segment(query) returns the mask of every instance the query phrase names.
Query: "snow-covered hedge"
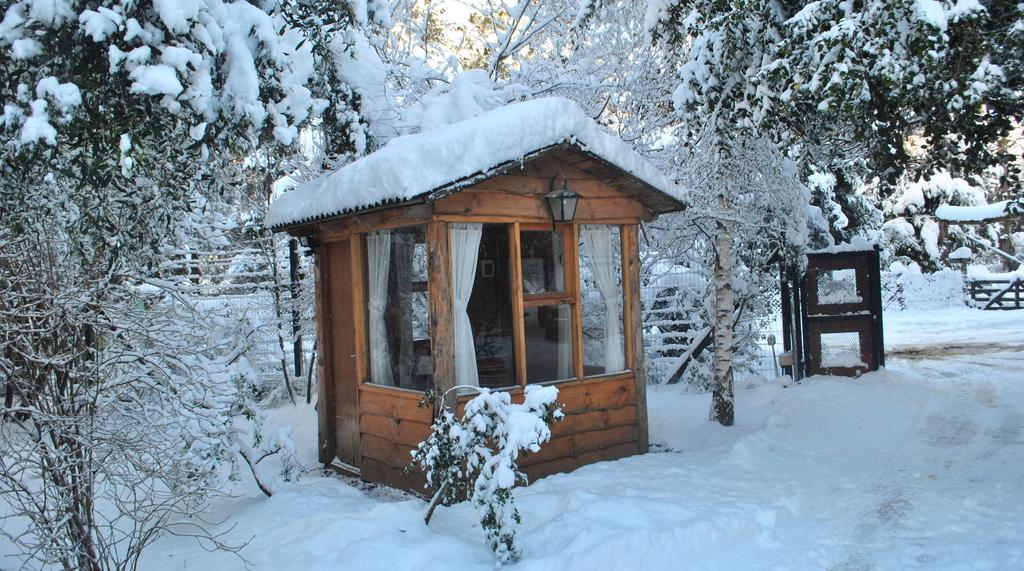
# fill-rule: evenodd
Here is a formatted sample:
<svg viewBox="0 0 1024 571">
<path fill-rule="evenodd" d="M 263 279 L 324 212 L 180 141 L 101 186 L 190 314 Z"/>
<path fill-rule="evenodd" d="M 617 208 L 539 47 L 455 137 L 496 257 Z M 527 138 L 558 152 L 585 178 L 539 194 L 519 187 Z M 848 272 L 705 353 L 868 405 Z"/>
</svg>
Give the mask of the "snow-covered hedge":
<svg viewBox="0 0 1024 571">
<path fill-rule="evenodd" d="M 895 261 L 887 271 L 882 272 L 883 305 L 885 310 L 899 310 L 908 309 L 925 310 L 964 306 L 966 298 L 964 279 L 957 270 L 946 269 L 930 273 L 923 273 L 915 266 L 908 266 Z"/>
</svg>

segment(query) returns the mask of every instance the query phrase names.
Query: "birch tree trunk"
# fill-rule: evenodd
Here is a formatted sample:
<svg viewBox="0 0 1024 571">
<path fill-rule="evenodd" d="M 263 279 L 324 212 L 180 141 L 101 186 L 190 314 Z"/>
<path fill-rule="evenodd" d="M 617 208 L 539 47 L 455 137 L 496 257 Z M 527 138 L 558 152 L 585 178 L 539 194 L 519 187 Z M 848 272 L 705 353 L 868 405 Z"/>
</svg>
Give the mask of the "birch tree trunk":
<svg viewBox="0 0 1024 571">
<path fill-rule="evenodd" d="M 732 242 L 734 222 L 720 218 L 716 223 L 715 248 L 716 253 L 714 277 L 715 283 L 715 306 L 712 407 L 710 413 L 710 420 L 718 422 L 724 426 L 732 426 L 734 419 L 733 366 L 734 326 L 733 318 L 735 307 L 734 293 L 732 286 L 733 264 Z M 718 198 L 720 211 L 723 216 L 728 216 L 727 200 L 724 194 L 720 194 Z"/>
</svg>

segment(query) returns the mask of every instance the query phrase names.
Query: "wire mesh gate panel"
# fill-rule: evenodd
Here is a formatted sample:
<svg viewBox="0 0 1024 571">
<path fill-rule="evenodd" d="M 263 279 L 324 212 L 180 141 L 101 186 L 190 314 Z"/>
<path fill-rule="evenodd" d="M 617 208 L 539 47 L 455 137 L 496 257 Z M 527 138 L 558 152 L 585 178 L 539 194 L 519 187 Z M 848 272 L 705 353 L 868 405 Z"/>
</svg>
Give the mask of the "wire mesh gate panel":
<svg viewBox="0 0 1024 571">
<path fill-rule="evenodd" d="M 801 278 L 790 272 L 784 275 L 782 291 L 784 336 L 784 348 L 796 357 L 789 371 L 796 378 L 818 374 L 852 376 L 875 370 L 884 365 L 884 352 L 879 257 L 878 250 L 809 253 L 807 269 Z"/>
</svg>

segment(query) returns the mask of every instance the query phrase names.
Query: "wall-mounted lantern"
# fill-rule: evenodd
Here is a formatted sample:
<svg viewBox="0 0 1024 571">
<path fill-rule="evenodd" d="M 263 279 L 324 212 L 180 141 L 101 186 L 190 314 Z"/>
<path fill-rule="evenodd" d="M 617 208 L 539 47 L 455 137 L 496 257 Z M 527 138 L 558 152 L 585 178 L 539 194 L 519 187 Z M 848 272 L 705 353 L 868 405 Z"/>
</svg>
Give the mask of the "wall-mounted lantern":
<svg viewBox="0 0 1024 571">
<path fill-rule="evenodd" d="M 307 255 L 315 252 L 319 245 L 316 241 L 312 239 L 308 236 L 299 236 L 298 241 L 301 246 L 307 251 Z"/>
<path fill-rule="evenodd" d="M 564 222 L 571 222 L 574 220 L 580 195 L 568 189 L 568 180 L 563 176 L 563 182 L 561 188 L 557 190 L 553 190 L 555 182 L 558 177 L 552 177 L 551 184 L 552 191 L 544 196 L 554 223 Z"/>
</svg>

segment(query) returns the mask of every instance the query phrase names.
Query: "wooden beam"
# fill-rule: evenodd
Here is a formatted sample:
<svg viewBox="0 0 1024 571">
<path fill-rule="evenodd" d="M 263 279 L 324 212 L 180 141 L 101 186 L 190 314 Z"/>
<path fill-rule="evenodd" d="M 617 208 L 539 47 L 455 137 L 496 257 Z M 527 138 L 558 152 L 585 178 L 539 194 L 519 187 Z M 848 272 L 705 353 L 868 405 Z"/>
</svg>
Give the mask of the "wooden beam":
<svg viewBox="0 0 1024 571">
<path fill-rule="evenodd" d="M 507 217 L 525 221 L 542 223 L 550 220 L 549 210 L 542 195 L 524 194 L 509 190 L 478 190 L 474 187 L 446 197 L 434 203 L 435 213 L 444 216 L 462 216 Z M 639 219 L 644 216 L 643 208 L 635 199 L 620 194 L 616 196 L 588 196 L 584 194 L 579 202 L 577 209 L 577 219 L 582 220 L 617 218 L 630 218 Z"/>
<path fill-rule="evenodd" d="M 356 368 L 356 350 L 353 325 L 353 311 L 363 309 L 354 307 L 352 293 L 354 285 L 361 273 L 354 273 L 351 248 L 347 241 L 331 244 L 327 251 L 330 261 L 328 281 L 330 285 L 328 300 L 331 314 L 331 339 L 326 357 L 330 359 L 334 414 L 335 454 L 338 459 L 354 466 L 359 466 L 359 414 L 358 393 L 359 381 Z"/>
<path fill-rule="evenodd" d="M 432 205 L 417 203 L 380 208 L 357 214 L 345 215 L 325 220 L 305 224 L 287 229 L 288 233 L 294 236 L 310 236 L 315 242 L 326 243 L 348 239 L 353 234 L 419 224 L 429 221 L 432 215 Z"/>
<path fill-rule="evenodd" d="M 521 386 L 525 386 L 527 381 L 526 373 L 525 324 L 524 295 L 522 281 L 521 252 L 521 224 L 517 221 L 509 225 L 510 237 L 509 243 L 510 269 L 510 277 L 512 289 L 514 357 L 516 365 L 516 375 L 517 383 Z"/>
<path fill-rule="evenodd" d="M 523 300 L 523 307 L 534 307 L 567 304 L 571 304 L 575 303 L 575 296 L 570 292 L 553 292 L 540 294 L 524 295 Z M 566 280 L 568 281 L 569 277 L 569 273 L 567 270 Z"/>
<path fill-rule="evenodd" d="M 573 348 L 575 377 L 580 379 L 584 377 L 583 335 L 582 324 L 582 308 L 580 274 L 579 233 L 579 224 L 573 223 L 565 228 L 563 235 L 565 263 L 567 272 L 567 289 L 572 295 L 573 300 L 571 309 L 573 314 L 572 341 Z"/>
<path fill-rule="evenodd" d="M 436 393 L 441 394 L 456 385 L 456 370 L 455 353 L 456 349 L 452 292 L 449 227 L 446 222 L 433 221 L 427 224 L 426 243 L 428 258 L 428 294 L 430 314 L 430 337 L 434 385 Z M 456 398 L 452 393 L 447 404 L 454 409 Z"/>
<path fill-rule="evenodd" d="M 634 294 L 633 289 L 633 285 L 627 274 L 626 262 L 630 255 L 629 252 L 630 247 L 626 237 L 626 224 L 619 227 L 620 233 L 620 258 L 622 265 L 622 279 L 623 297 L 622 302 L 624 330 L 624 345 L 625 363 L 627 368 L 632 369 L 633 365 L 633 354 L 635 341 L 632 335 L 632 314 L 633 308 L 631 302 Z"/>
<path fill-rule="evenodd" d="M 643 346 L 643 335 L 642 312 L 640 289 L 640 267 L 638 225 L 627 225 L 622 228 L 623 260 L 623 273 L 624 289 L 627 293 L 626 303 L 630 306 L 626 332 L 632 343 L 627 345 L 631 359 L 628 364 L 635 374 L 637 421 L 639 431 L 638 444 L 640 453 L 647 453 L 649 441 L 647 405 L 646 398 L 645 360 Z"/>
</svg>

